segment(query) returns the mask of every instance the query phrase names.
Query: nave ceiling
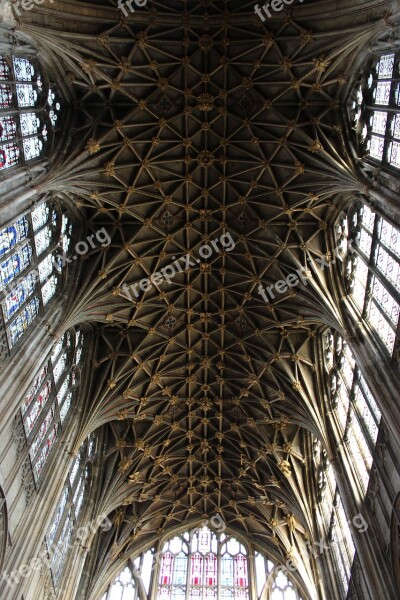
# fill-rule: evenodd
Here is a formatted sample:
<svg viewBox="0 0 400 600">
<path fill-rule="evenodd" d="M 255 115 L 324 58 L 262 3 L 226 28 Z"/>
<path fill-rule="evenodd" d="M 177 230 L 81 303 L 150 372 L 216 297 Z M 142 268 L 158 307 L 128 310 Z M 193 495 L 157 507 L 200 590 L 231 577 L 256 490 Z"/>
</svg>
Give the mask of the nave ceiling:
<svg viewBox="0 0 400 600">
<path fill-rule="evenodd" d="M 142 547 L 169 530 L 220 513 L 229 526 L 264 543 L 273 543 L 283 557 L 303 537 L 315 534 L 312 507 L 317 489 L 311 433 L 329 447 L 324 406 L 327 384 L 323 363 L 321 332 L 329 326 L 347 334 L 342 302 L 341 262 L 335 258 L 334 225 L 343 206 L 366 189 L 366 182 L 348 158 L 345 100 L 351 62 L 361 46 L 385 27 L 382 9 L 368 25 L 361 11 L 355 22 L 318 20 L 308 2 L 263 25 L 253 13 L 253 3 L 200 1 L 152 3 L 152 8 L 132 18 L 117 18 L 117 11 L 102 3 L 94 19 L 88 4 L 79 3 L 80 24 L 68 20 L 62 31 L 51 30 L 39 17 L 21 25 L 21 32 L 52 52 L 64 70 L 64 85 L 68 87 L 75 118 L 69 156 L 53 168 L 40 185 L 40 191 L 52 193 L 81 211 L 87 233 L 106 226 L 112 241 L 108 247 L 93 250 L 82 262 L 78 287 L 63 324 L 93 323 L 97 333 L 90 399 L 82 414 L 81 437 L 102 426 L 107 468 L 97 477 L 103 493 L 100 508 L 112 512 L 114 525 L 96 549 L 102 561 L 127 555 L 132 548 Z M 310 278 L 267 304 L 256 289 L 272 284 L 303 267 Z M 134 296 L 130 287 L 186 255 L 194 265 Z M 234 247 L 214 249 L 209 258 L 198 260 L 200 247 L 226 236 L 234 241 Z"/>
</svg>

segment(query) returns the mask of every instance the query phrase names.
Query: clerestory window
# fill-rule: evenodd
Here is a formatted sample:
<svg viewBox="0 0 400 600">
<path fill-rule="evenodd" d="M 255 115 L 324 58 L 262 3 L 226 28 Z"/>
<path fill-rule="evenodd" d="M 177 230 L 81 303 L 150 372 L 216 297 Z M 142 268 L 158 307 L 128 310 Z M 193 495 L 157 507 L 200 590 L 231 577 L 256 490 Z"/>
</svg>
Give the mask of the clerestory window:
<svg viewBox="0 0 400 600">
<path fill-rule="evenodd" d="M 8 348 L 10 351 L 23 336 L 38 316 L 45 313 L 46 308 L 61 286 L 63 261 L 61 256 L 68 252 L 72 237 L 72 224 L 66 215 L 52 202 L 43 202 L 0 231 L 0 320 L 5 328 Z"/>
<path fill-rule="evenodd" d="M 35 378 L 34 382 L 22 404 L 21 411 L 23 425 L 33 472 L 36 482 L 40 479 L 43 469 L 70 412 L 74 399 L 77 394 L 80 380 L 79 371 L 82 362 L 83 346 L 83 335 L 80 331 L 68 330 L 54 346 L 51 355 Z"/>
<path fill-rule="evenodd" d="M 22 57 L 7 55 L 0 55 L 0 172 L 18 165 L 23 165 L 43 155 L 52 142 L 61 107 L 54 90 L 40 70 L 36 61 Z"/>
</svg>

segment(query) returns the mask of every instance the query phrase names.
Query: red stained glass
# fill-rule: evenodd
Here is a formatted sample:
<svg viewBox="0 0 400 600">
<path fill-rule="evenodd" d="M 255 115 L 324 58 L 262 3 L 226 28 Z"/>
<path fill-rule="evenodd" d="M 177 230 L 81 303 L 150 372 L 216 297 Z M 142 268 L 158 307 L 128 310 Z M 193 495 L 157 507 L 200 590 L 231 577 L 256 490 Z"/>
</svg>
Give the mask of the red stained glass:
<svg viewBox="0 0 400 600">
<path fill-rule="evenodd" d="M 203 556 L 199 553 L 194 553 L 191 558 L 191 585 L 197 586 L 202 585 L 203 561 Z"/>
<path fill-rule="evenodd" d="M 170 585 L 172 581 L 172 572 L 174 559 L 172 553 L 167 552 L 163 555 L 162 559 L 160 573 L 160 585 Z"/>
</svg>

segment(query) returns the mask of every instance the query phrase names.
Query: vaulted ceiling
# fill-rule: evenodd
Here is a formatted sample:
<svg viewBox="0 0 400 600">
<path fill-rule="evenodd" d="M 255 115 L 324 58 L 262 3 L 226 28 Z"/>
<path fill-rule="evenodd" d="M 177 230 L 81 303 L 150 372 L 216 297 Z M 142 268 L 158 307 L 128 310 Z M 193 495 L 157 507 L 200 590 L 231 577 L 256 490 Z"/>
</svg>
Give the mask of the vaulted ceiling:
<svg viewBox="0 0 400 600">
<path fill-rule="evenodd" d="M 101 507 L 113 511 L 114 529 L 104 534 L 98 550 L 101 565 L 143 546 L 171 528 L 219 513 L 227 524 L 262 541 L 271 540 L 284 556 L 303 534 L 312 535 L 314 526 L 310 499 L 315 486 L 310 435 L 326 438 L 323 399 L 324 382 L 320 333 L 325 326 L 343 327 L 334 250 L 333 224 L 339 215 L 338 194 L 350 201 L 352 192 L 363 190 L 363 184 L 347 157 L 343 140 L 344 94 L 348 62 L 384 21 L 364 25 L 365 15 L 359 13 L 351 31 L 345 18 L 329 25 L 306 3 L 263 24 L 253 13 L 253 3 L 205 0 L 155 3 L 142 15 L 138 8 L 134 18 L 116 18 L 116 9 L 98 10 L 98 19 L 91 17 L 88 5 L 81 3 L 81 23 L 61 32 L 37 25 L 23 25 L 22 32 L 40 41 L 63 61 L 66 82 L 74 96 L 75 125 L 71 157 L 51 171 L 41 189 L 54 191 L 83 211 L 88 232 L 106 226 L 113 240 L 108 247 L 93 251 L 84 266 L 75 300 L 64 320 L 69 324 L 89 321 L 99 325 L 89 406 L 83 417 L 81 437 L 104 425 L 106 466 L 100 477 L 103 497 Z M 257 291 L 259 284 L 270 285 L 301 268 L 309 272 L 309 280 L 266 303 Z M 126 290 L 184 256 L 190 257 L 189 267 L 135 295 Z M 200 247 L 217 239 L 219 245 L 206 260 L 200 257 Z M 227 249 L 222 243 L 228 236 L 235 244 Z"/>
</svg>

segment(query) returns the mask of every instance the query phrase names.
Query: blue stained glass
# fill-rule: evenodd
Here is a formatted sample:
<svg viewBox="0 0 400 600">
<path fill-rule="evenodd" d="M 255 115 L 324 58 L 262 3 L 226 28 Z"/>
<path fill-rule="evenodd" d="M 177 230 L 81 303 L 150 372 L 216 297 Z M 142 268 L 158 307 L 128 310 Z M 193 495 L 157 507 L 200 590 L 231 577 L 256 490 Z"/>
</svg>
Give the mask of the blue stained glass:
<svg viewBox="0 0 400 600">
<path fill-rule="evenodd" d="M 27 267 L 32 263 L 32 249 L 30 245 L 26 244 L 13 255 L 1 264 L 0 265 L 0 291 Z"/>
<path fill-rule="evenodd" d="M 11 318 L 19 309 L 24 303 L 33 293 L 35 289 L 36 276 L 30 272 L 6 297 L 3 303 L 3 307 L 5 314 L 7 320 Z"/>
<path fill-rule="evenodd" d="M 25 331 L 33 321 L 37 315 L 39 311 L 39 305 L 40 307 L 39 299 L 36 297 L 30 300 L 27 304 L 23 311 L 19 314 L 15 320 L 9 324 L 8 329 L 8 333 L 11 346 L 15 345 L 17 342 L 23 335 Z"/>
<path fill-rule="evenodd" d="M 29 225 L 26 217 L 22 217 L 11 226 L 6 228 L 0 232 L 0 256 L 4 255 L 18 243 L 27 237 L 29 233 Z"/>
</svg>

